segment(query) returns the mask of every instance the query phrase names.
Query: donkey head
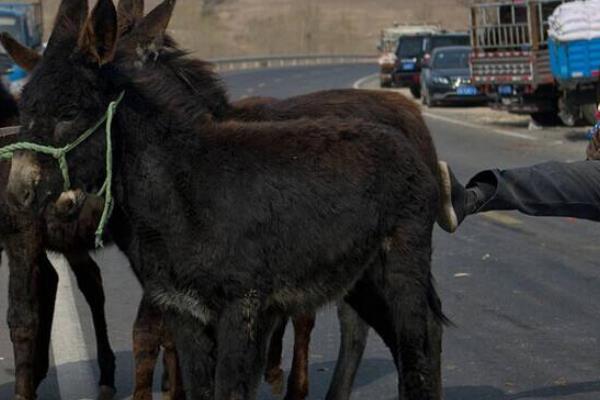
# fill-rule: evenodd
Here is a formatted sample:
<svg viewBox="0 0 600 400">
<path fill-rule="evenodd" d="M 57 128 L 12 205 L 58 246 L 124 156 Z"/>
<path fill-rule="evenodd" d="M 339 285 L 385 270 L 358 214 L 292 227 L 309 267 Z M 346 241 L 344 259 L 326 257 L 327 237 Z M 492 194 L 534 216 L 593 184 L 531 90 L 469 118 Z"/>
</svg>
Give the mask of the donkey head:
<svg viewBox="0 0 600 400">
<path fill-rule="evenodd" d="M 46 52 L 33 71 L 29 82 L 23 90 L 20 106 L 22 127 L 21 132 L 25 141 L 58 147 L 71 143 L 101 118 L 109 102 L 116 97 L 115 90 L 110 84 L 112 71 L 110 64 L 114 56 L 118 29 L 116 10 L 111 0 L 99 0 L 88 19 L 87 0 L 62 0 Z M 41 211 L 47 202 L 62 192 L 63 186 L 61 174 L 56 162 L 50 156 L 28 151 L 19 151 L 14 154 L 7 190 L 7 200 L 13 208 Z M 102 134 L 94 134 L 82 145 L 69 154 L 69 162 L 78 167 L 71 170 L 71 178 L 75 186 L 84 187 L 83 183 L 93 186 L 100 185 L 105 141 Z"/>
</svg>

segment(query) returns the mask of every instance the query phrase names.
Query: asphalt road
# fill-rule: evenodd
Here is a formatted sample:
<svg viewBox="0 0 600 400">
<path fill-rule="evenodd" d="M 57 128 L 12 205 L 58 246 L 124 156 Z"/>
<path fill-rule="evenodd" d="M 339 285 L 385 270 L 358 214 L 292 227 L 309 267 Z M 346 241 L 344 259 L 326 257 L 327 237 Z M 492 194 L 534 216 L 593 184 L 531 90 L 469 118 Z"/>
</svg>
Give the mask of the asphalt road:
<svg viewBox="0 0 600 400">
<path fill-rule="evenodd" d="M 456 325 L 447 329 L 444 341 L 444 379 L 446 400 L 572 399 L 593 400 L 600 398 L 600 310 L 600 271 L 595 260 L 600 256 L 596 226 L 588 222 L 553 218 L 530 218 L 514 213 L 492 213 L 469 218 L 456 235 L 435 232 L 434 271 L 446 313 Z M 466 123 L 460 119 L 436 118 L 435 111 L 429 111 L 427 118 L 442 158 L 449 161 L 462 180 L 484 168 L 518 166 L 549 160 L 571 160 L 583 157 L 584 144 L 578 142 L 562 145 L 560 140 L 547 140 L 543 134 L 511 135 L 506 132 Z M 94 337 L 88 310 L 65 265 L 58 264 L 62 277 L 54 339 L 52 347 L 55 366 L 39 391 L 40 399 L 82 399 L 94 397 L 96 375 Z M 128 398 L 132 388 L 131 329 L 141 292 L 123 257 L 116 249 L 110 248 L 94 254 L 103 269 L 106 286 L 108 321 L 111 339 L 118 358 L 118 399 Z M 359 79 L 376 71 L 371 66 L 337 66 L 234 73 L 224 77 L 233 98 L 258 95 L 284 97 L 321 89 L 351 86 Z M 372 335 L 355 386 L 354 399 L 395 399 L 396 373 L 387 350 L 376 335 Z M 326 308 L 319 316 L 311 347 L 311 399 L 323 399 L 335 364 L 338 344 L 338 330 L 334 309 Z M 12 352 L 6 325 L 0 326 L 0 399 L 9 399 L 13 382 Z M 0 269 L 0 291 L 6 293 L 7 267 Z M 286 336 L 286 363 L 290 360 L 291 336 Z M 6 295 L 0 298 L 0 315 L 6 315 Z M 261 400 L 272 399 L 266 386 L 261 393 Z"/>
</svg>

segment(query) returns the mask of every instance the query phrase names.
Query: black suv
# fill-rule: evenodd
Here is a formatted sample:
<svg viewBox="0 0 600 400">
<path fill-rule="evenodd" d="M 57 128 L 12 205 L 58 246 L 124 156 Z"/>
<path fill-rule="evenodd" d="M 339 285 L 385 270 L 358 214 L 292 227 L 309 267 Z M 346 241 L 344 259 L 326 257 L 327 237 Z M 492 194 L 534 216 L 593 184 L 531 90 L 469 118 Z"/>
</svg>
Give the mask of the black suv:
<svg viewBox="0 0 600 400">
<path fill-rule="evenodd" d="M 431 34 L 406 35 L 399 39 L 396 55 L 397 59 L 392 74 L 392 82 L 395 87 L 409 87 L 412 93 L 415 97 L 419 97 L 420 85 L 420 75 L 421 67 L 426 48 L 427 41 Z"/>
<path fill-rule="evenodd" d="M 419 34 L 404 36 L 399 39 L 398 45 L 396 53 L 397 58 L 392 77 L 394 86 L 399 87 L 409 87 L 412 94 L 415 98 L 419 98 L 421 90 L 421 74 L 422 66 L 430 61 L 432 51 L 439 47 L 458 46 L 465 46 L 470 44 L 470 36 L 466 33 L 452 33 L 445 32 L 437 34 Z"/>
</svg>

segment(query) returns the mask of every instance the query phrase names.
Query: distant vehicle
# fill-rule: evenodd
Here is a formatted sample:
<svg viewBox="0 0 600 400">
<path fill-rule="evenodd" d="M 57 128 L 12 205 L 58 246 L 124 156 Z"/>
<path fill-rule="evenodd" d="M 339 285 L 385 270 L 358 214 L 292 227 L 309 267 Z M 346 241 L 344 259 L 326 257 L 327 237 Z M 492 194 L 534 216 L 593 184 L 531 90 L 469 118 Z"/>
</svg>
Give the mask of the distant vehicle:
<svg viewBox="0 0 600 400">
<path fill-rule="evenodd" d="M 595 93 L 582 94 L 576 98 L 565 99 L 566 92 L 561 89 L 552 73 L 548 46 L 549 40 L 549 18 L 558 6 L 569 1 L 563 0 L 524 0 L 517 2 L 488 1 L 471 6 L 471 45 L 473 49 L 471 60 L 471 67 L 473 83 L 479 90 L 493 97 L 492 108 L 519 114 L 529 114 L 534 121 L 543 125 L 550 125 L 562 122 L 569 123 L 582 116 L 591 121 L 595 107 Z"/>
<path fill-rule="evenodd" d="M 42 49 L 43 26 L 42 5 L 41 0 L 12 2 L 0 1 L 0 32 L 8 32 L 20 42 L 31 48 L 38 50 Z M 13 94 L 19 90 L 27 74 L 15 65 L 0 45 L 0 76 Z"/>
<path fill-rule="evenodd" d="M 421 85 L 420 80 L 422 67 L 428 63 L 431 56 L 431 52 L 439 47 L 456 46 L 468 45 L 470 40 L 469 35 L 464 33 L 452 33 L 442 31 L 434 33 L 420 34 L 408 36 L 400 38 L 396 54 L 397 58 L 393 74 L 393 82 L 396 87 L 409 87 L 412 94 L 415 98 L 419 98 L 421 94 Z"/>
<path fill-rule="evenodd" d="M 423 57 L 423 63 L 426 64 L 430 59 L 433 51 L 438 48 L 442 47 L 463 46 L 470 46 L 470 35 L 467 33 L 439 33 L 431 36 L 426 42 L 425 49 L 425 53 Z"/>
<path fill-rule="evenodd" d="M 469 61 L 471 50 L 470 46 L 455 46 L 453 47 L 439 47 L 433 50 L 430 60 L 427 64 L 423 66 L 423 73 L 421 94 L 423 104 L 430 106 L 434 106 L 444 103 L 486 103 L 487 97 L 471 84 Z"/>
<path fill-rule="evenodd" d="M 392 82 L 395 87 L 408 87 L 415 98 L 420 98 L 420 76 L 423 59 L 425 52 L 428 38 L 432 35 L 429 34 L 417 34 L 400 37 L 396 52 L 396 60 L 392 74 Z"/>
<path fill-rule="evenodd" d="M 396 60 L 396 56 L 395 52 L 400 38 L 407 35 L 421 33 L 421 34 L 430 33 L 435 33 L 442 30 L 437 25 L 412 25 L 394 24 L 394 26 L 389 28 L 383 29 L 381 33 L 380 43 L 378 44 L 378 48 L 380 55 L 378 62 L 380 67 L 380 87 L 392 87 L 392 75 Z"/>
</svg>

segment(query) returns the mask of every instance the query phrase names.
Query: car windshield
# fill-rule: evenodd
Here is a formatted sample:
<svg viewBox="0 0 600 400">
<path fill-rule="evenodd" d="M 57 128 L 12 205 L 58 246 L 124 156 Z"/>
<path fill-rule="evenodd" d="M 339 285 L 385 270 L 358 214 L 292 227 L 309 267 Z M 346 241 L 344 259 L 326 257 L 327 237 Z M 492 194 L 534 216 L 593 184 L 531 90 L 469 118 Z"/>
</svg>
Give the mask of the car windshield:
<svg viewBox="0 0 600 400">
<path fill-rule="evenodd" d="M 17 19 L 13 17 L 7 16 L 0 16 L 0 32 L 7 32 L 20 41 L 23 42 L 23 40 Z M 5 53 L 4 47 L 0 46 L 0 53 Z"/>
<path fill-rule="evenodd" d="M 433 65 L 433 69 L 464 69 L 469 67 L 469 51 L 462 50 L 458 51 L 442 51 L 435 54 Z"/>
<path fill-rule="evenodd" d="M 444 36 L 433 36 L 431 39 L 431 50 L 441 47 L 458 46 L 465 46 L 470 44 L 470 39 L 468 35 L 456 35 L 454 36 L 448 35 Z"/>
<path fill-rule="evenodd" d="M 418 57 L 423 54 L 423 47 L 424 37 L 409 37 L 400 39 L 399 44 L 397 51 L 397 56 L 400 58 L 413 58 Z"/>
</svg>

